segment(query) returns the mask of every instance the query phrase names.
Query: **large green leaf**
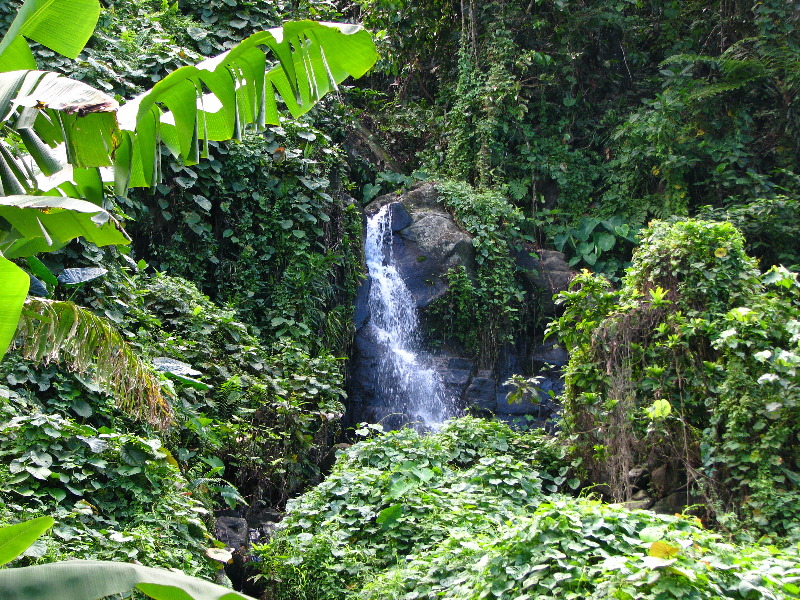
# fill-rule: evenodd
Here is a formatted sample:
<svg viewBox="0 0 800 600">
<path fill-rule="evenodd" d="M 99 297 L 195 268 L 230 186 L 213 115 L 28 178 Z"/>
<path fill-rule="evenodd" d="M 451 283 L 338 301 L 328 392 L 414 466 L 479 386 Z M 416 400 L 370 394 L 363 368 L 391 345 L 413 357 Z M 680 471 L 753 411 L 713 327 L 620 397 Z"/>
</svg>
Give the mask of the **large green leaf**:
<svg viewBox="0 0 800 600">
<path fill-rule="evenodd" d="M 123 594 L 136 588 L 148 596 L 157 600 L 252 600 L 250 597 L 208 582 L 179 573 L 132 564 L 101 561 L 74 560 L 0 571 L 0 597 L 4 600 L 94 600 L 114 594 Z"/>
<path fill-rule="evenodd" d="M 0 255 L 0 361 L 5 354 L 16 332 L 23 304 L 28 292 L 30 281 L 29 276 L 17 266 Z"/>
<path fill-rule="evenodd" d="M 283 27 L 255 33 L 226 53 L 192 66 L 182 67 L 164 78 L 149 91 L 121 107 L 118 112 L 119 123 L 127 138 L 116 157 L 117 193 L 123 196 L 126 186 L 152 186 L 158 179 L 159 139 L 177 157 L 189 165 L 205 155 L 204 140 L 223 140 L 239 138 L 246 127 L 279 124 L 277 96 L 281 98 L 292 115 L 297 117 L 308 111 L 319 99 L 349 76 L 360 77 L 375 63 L 377 55 L 370 35 L 358 26 L 300 21 L 286 23 Z M 264 47 L 279 61 L 274 67 L 268 68 Z"/>
<path fill-rule="evenodd" d="M 58 53 L 73 59 L 77 57 L 92 34 L 100 14 L 100 5 L 98 0 L 26 0 L 0 43 L 0 72 L 19 69 L 36 69 L 36 64 L 25 38 L 35 41 Z"/>
<path fill-rule="evenodd" d="M 207 140 L 239 139 L 245 128 L 279 123 L 278 96 L 293 116 L 300 116 L 348 76 L 361 77 L 378 58 L 370 35 L 358 26 L 301 21 L 287 23 L 284 27 L 256 33 L 227 52 L 193 66 L 182 67 L 164 78 L 149 91 L 119 108 L 112 98 L 85 84 L 51 73 L 24 70 L 0 74 L 0 118 L 20 133 L 20 137 L 43 174 L 50 175 L 62 169 L 51 149 L 64 142 L 68 164 L 78 167 L 114 166 L 114 181 L 117 194 L 124 196 L 129 186 L 152 187 L 160 178 L 161 143 L 188 165 L 207 155 Z M 36 181 L 0 153 L 0 173 L 9 183 L 0 194 L 20 194 L 38 187 Z M 73 193 L 65 185 L 78 183 L 72 171 L 56 182 L 67 195 Z M 267 51 L 278 61 L 274 66 L 267 63 Z"/>
<path fill-rule="evenodd" d="M 24 194 L 39 190 L 48 191 L 58 186 L 64 195 L 80 195 L 96 204 L 102 201 L 102 186 L 97 166 L 112 166 L 112 157 L 120 141 L 120 135 L 114 110 L 119 106 L 114 99 L 82 82 L 63 77 L 55 73 L 39 71 L 12 71 L 0 74 L 0 116 L 5 117 L 5 125 L 16 131 L 30 156 L 39 168 L 40 174 L 33 173 L 23 162 L 13 157 L 0 140 L 0 195 Z M 60 159 L 54 149 L 62 144 L 64 148 Z M 82 167 L 92 167 L 91 172 Z"/>
<path fill-rule="evenodd" d="M 21 554 L 37 539 L 54 524 L 54 520 L 50 517 L 45 516 L 8 526 L 0 527 L 0 565 L 6 564 Z"/>
<path fill-rule="evenodd" d="M 18 196 L 0 197 L 0 215 L 12 226 L 10 231 L 0 232 L 0 251 L 8 258 L 25 257 L 41 252 L 52 251 L 64 246 L 70 240 L 81 236 L 99 246 L 114 244 L 129 244 L 129 239 L 115 219 L 105 210 L 87 201 L 70 198 L 47 196 Z"/>
</svg>

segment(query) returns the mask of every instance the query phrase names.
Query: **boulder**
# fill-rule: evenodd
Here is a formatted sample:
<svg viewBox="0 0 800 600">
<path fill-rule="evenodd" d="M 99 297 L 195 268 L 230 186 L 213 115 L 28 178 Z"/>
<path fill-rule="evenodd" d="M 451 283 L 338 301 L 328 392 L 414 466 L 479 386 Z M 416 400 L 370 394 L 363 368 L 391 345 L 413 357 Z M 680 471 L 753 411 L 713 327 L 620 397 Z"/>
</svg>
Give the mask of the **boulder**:
<svg viewBox="0 0 800 600">
<path fill-rule="evenodd" d="M 652 486 L 657 496 L 662 497 L 669 495 L 683 485 L 685 481 L 685 473 L 680 463 L 676 461 L 671 461 L 667 463 L 658 465 L 650 471 Z"/>
<path fill-rule="evenodd" d="M 551 342 L 534 347 L 531 353 L 531 361 L 538 366 L 553 365 L 551 366 L 561 367 L 565 366 L 569 360 L 569 355 L 565 348 L 556 342 Z"/>
<path fill-rule="evenodd" d="M 655 512 L 662 514 L 679 514 L 683 512 L 686 507 L 694 503 L 693 497 L 686 491 L 678 491 L 672 493 L 665 497 L 655 502 L 651 509 Z"/>
<path fill-rule="evenodd" d="M 464 266 L 468 273 L 475 273 L 475 253 L 471 236 L 460 229 L 450 214 L 433 211 L 420 211 L 413 214 L 413 223 L 399 232 L 395 240 L 395 258 L 397 267 L 404 281 L 415 299 L 417 306 L 421 308 L 428 305 L 447 291 L 447 271 Z"/>
<path fill-rule="evenodd" d="M 535 251 L 525 250 L 518 253 L 516 259 L 517 265 L 524 274 L 532 291 L 540 294 L 541 307 L 545 315 L 553 316 L 558 311 L 554 301 L 554 295 L 567 289 L 575 273 L 566 261 L 563 253 L 554 250 L 536 249 Z"/>
<path fill-rule="evenodd" d="M 368 218 L 378 212 L 384 205 L 395 202 L 401 202 L 409 212 L 414 212 L 427 209 L 433 209 L 442 212 L 447 212 L 445 207 L 439 195 L 434 183 L 422 182 L 414 185 L 408 190 L 387 194 L 380 196 L 371 202 L 364 208 L 364 213 Z"/>
<path fill-rule="evenodd" d="M 466 405 L 477 408 L 482 411 L 496 412 L 497 408 L 497 384 L 493 372 L 489 370 L 481 370 L 471 380 L 464 396 Z"/>
<path fill-rule="evenodd" d="M 248 521 L 242 518 L 227 516 L 216 517 L 216 537 L 228 547 L 238 550 L 249 547 L 249 528 Z"/>
<path fill-rule="evenodd" d="M 364 212 L 367 217 L 371 217 L 386 205 L 390 206 L 392 229 L 397 235 L 393 236 L 393 252 L 395 263 L 401 276 L 412 294 L 418 307 L 424 307 L 443 295 L 447 289 L 446 273 L 452 268 L 465 267 L 470 274 L 475 274 L 475 253 L 471 236 L 459 227 L 440 199 L 433 183 L 422 183 L 403 193 L 397 193 L 381 196 L 366 206 Z"/>
<path fill-rule="evenodd" d="M 472 379 L 472 374 L 474 367 L 473 362 L 465 358 L 451 357 L 441 357 L 434 359 L 434 364 L 444 386 L 448 397 L 461 400 Z"/>
</svg>

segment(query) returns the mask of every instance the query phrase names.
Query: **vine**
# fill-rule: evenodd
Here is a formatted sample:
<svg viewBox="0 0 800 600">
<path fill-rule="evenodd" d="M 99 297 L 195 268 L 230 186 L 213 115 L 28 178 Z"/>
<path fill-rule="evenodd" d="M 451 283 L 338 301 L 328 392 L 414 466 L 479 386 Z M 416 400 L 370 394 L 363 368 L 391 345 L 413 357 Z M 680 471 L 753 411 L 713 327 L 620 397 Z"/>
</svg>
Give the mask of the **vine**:
<svg viewBox="0 0 800 600">
<path fill-rule="evenodd" d="M 562 294 L 565 312 L 551 327 L 571 353 L 566 379 L 564 430 L 574 440 L 591 479 L 608 485 L 611 496 L 621 501 L 632 497 L 631 471 L 636 467 L 680 469 L 682 485 L 704 501 L 708 515 L 727 527 L 751 527 L 754 531 L 780 536 L 790 533 L 800 481 L 800 450 L 791 423 L 797 421 L 798 370 L 800 362 L 800 286 L 796 275 L 778 267 L 759 275 L 754 261 L 744 253 L 744 239 L 730 224 L 696 221 L 654 222 L 647 231 L 618 293 L 603 279 L 585 272 L 576 278 L 571 290 Z M 671 490 L 654 488 L 649 491 L 663 498 Z M 775 503 L 766 502 L 767 488 Z"/>
</svg>

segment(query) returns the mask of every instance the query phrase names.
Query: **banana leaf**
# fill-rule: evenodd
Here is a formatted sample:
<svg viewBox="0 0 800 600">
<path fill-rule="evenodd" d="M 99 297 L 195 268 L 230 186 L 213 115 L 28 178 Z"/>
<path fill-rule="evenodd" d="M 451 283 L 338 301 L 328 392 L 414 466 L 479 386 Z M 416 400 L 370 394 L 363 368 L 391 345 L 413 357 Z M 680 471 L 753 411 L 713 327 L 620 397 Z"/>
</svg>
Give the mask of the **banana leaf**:
<svg viewBox="0 0 800 600">
<path fill-rule="evenodd" d="M 102 561 L 72 560 L 28 567 L 0 570 L 0 597 L 4 600 L 94 600 L 115 594 L 123 594 L 135 588 L 156 600 L 254 600 L 250 597 L 225 588 L 181 573 L 146 567 L 140 565 Z"/>
</svg>

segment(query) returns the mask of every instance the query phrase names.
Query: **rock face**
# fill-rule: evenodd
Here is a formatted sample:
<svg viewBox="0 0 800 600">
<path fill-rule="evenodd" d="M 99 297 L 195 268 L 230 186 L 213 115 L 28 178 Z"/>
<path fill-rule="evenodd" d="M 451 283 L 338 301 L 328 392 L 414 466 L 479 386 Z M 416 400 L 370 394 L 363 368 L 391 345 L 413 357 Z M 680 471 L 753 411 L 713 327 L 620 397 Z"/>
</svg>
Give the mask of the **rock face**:
<svg viewBox="0 0 800 600">
<path fill-rule="evenodd" d="M 428 183 L 417 187 L 401 196 L 390 194 L 380 197 L 368 205 L 364 212 L 367 217 L 374 215 L 386 204 L 391 204 L 392 228 L 395 233 L 393 249 L 395 263 L 402 277 L 420 308 L 425 307 L 447 291 L 445 276 L 448 270 L 463 266 L 471 273 L 475 273 L 475 252 L 470 235 L 459 228 L 439 199 L 434 185 Z"/>
<path fill-rule="evenodd" d="M 556 307 L 552 296 L 567 289 L 574 273 L 567 263 L 563 253 L 553 250 L 538 249 L 535 256 L 525 252 L 520 252 L 517 257 L 517 264 L 526 277 L 531 290 L 539 290 L 541 306 L 545 315 L 552 316 L 556 314 Z"/>
<path fill-rule="evenodd" d="M 442 351 L 433 353 L 433 359 L 447 391 L 460 408 L 493 415 L 512 423 L 541 426 L 550 421 L 560 408 L 556 399 L 562 390 L 561 371 L 568 358 L 565 351 L 553 343 L 526 350 L 525 356 L 515 356 L 512 348 L 500 362 L 499 372 L 478 369 L 472 360 Z M 417 307 L 424 308 L 447 292 L 447 271 L 462 266 L 470 275 L 476 272 L 475 252 L 471 236 L 459 227 L 440 199 L 434 183 L 423 183 L 404 193 L 381 196 L 364 208 L 365 217 L 369 218 L 386 205 L 390 205 L 393 262 L 412 295 Z M 348 385 L 348 410 L 346 420 L 350 425 L 360 422 L 381 422 L 388 429 L 401 425 L 402 419 L 378 392 L 379 358 L 382 342 L 367 325 L 370 319 L 368 301 L 370 281 L 366 280 L 357 294 L 355 315 L 356 335 Z M 538 257 L 524 251 L 518 255 L 517 264 L 526 275 L 530 293 L 539 299 L 545 314 L 554 314 L 553 294 L 566 288 L 572 276 L 562 254 L 554 251 L 537 251 Z M 521 365 L 532 365 L 543 378 L 540 395 L 517 404 L 509 404 L 506 398 L 511 388 L 503 384 L 511 374 L 519 371 Z"/>
</svg>

